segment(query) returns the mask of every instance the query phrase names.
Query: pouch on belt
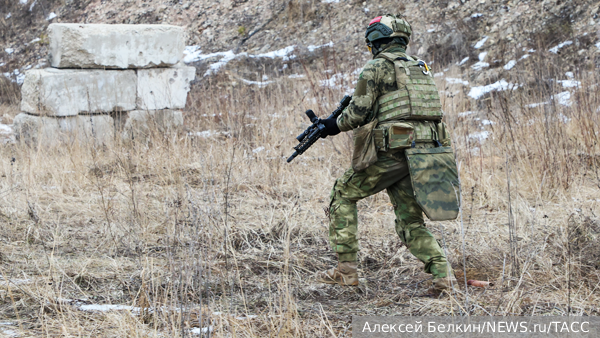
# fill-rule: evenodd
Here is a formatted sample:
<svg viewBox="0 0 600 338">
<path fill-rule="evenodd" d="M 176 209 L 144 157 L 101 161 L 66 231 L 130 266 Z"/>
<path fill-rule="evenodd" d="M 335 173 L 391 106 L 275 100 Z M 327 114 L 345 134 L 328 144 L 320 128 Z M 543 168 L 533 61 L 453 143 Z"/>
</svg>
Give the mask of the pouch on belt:
<svg viewBox="0 0 600 338">
<path fill-rule="evenodd" d="M 451 147 L 438 147 L 436 148 L 414 148 L 406 149 L 405 152 L 409 168 L 411 181 L 416 201 L 421 207 L 429 219 L 433 221 L 437 221 L 452 220 L 457 218 L 460 206 L 460 186 L 458 178 L 458 171 L 453 151 Z"/>
</svg>

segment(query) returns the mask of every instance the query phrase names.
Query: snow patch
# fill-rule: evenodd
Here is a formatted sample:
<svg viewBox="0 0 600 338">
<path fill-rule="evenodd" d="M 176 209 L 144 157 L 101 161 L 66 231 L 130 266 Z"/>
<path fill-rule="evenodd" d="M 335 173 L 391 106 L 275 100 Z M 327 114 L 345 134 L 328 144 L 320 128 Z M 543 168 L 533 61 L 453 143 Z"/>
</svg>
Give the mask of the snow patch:
<svg viewBox="0 0 600 338">
<path fill-rule="evenodd" d="M 489 63 L 481 61 L 479 61 L 471 66 L 472 69 L 476 71 L 478 71 L 484 68 L 485 68 L 489 67 Z"/>
<path fill-rule="evenodd" d="M 479 54 L 478 57 L 479 61 L 484 61 L 486 56 L 487 56 L 488 52 L 483 52 Z"/>
<path fill-rule="evenodd" d="M 244 52 L 236 54 L 231 50 L 223 52 L 218 52 L 206 54 L 202 54 L 201 48 L 198 46 L 187 46 L 184 50 L 184 54 L 183 63 L 190 63 L 204 60 L 215 57 L 221 57 L 218 61 L 210 65 L 208 69 L 203 76 L 207 76 L 217 72 L 221 67 L 225 65 L 230 61 L 239 57 L 262 58 L 281 58 L 285 61 L 295 58 L 295 55 L 290 55 L 296 47 L 295 45 L 293 46 L 289 46 L 282 49 L 260 54 L 253 55 Z"/>
<path fill-rule="evenodd" d="M 13 14 L 9 13 L 5 16 L 5 19 L 8 19 L 12 17 L 12 15 Z"/>
<path fill-rule="evenodd" d="M 599 42 L 594 45 L 599 49 L 600 49 L 600 42 Z"/>
<path fill-rule="evenodd" d="M 469 82 L 458 78 L 448 78 L 444 79 L 450 84 L 462 84 L 466 86 L 470 85 L 469 84 Z"/>
<path fill-rule="evenodd" d="M 306 76 L 302 74 L 292 74 L 288 76 L 288 78 L 293 79 L 299 78 L 303 78 Z"/>
<path fill-rule="evenodd" d="M 322 3 L 339 3 L 340 0 L 321 0 Z"/>
<path fill-rule="evenodd" d="M 105 305 L 99 304 L 83 304 L 85 305 L 80 305 L 79 308 L 80 309 L 84 311 L 95 311 L 102 312 L 113 311 L 126 310 L 134 312 L 139 312 L 141 308 L 137 307 L 134 307 L 126 305 L 117 305 L 103 304 Z"/>
<path fill-rule="evenodd" d="M 517 89 L 520 85 L 509 83 L 504 79 L 502 79 L 490 85 L 482 86 L 472 87 L 468 94 L 472 98 L 477 100 L 484 95 L 490 92 L 495 91 L 502 91 L 510 89 L 513 90 Z"/>
<path fill-rule="evenodd" d="M 509 70 L 513 68 L 517 63 L 517 61 L 515 60 L 511 60 L 503 67 L 505 70 Z"/>
<path fill-rule="evenodd" d="M 260 146 L 262 147 L 258 147 L 252 150 L 253 153 L 258 153 L 266 149 L 265 148 L 264 146 Z"/>
<path fill-rule="evenodd" d="M 475 13 L 471 15 L 471 18 L 476 18 L 481 17 L 484 15 L 481 13 Z"/>
<path fill-rule="evenodd" d="M 47 16 L 46 20 L 49 21 L 57 17 L 57 15 L 53 12 L 52 12 Z"/>
<path fill-rule="evenodd" d="M 13 48 L 5 48 L 4 51 L 8 54 L 10 55 L 11 54 L 15 51 L 14 50 Z"/>
<path fill-rule="evenodd" d="M 438 72 L 440 73 L 436 73 L 435 72 L 434 77 L 442 77 L 444 74 L 444 72 Z"/>
<path fill-rule="evenodd" d="M 433 29 L 428 29 L 427 32 L 428 33 L 436 32 L 435 31 L 434 27 Z"/>
<path fill-rule="evenodd" d="M 267 85 L 272 83 L 275 81 L 253 81 L 241 78 L 238 78 L 244 83 L 250 85 L 258 85 L 259 89 L 260 88 L 267 86 Z"/>
<path fill-rule="evenodd" d="M 213 332 L 214 329 L 213 326 L 208 326 L 210 327 L 198 328 L 194 328 L 189 331 L 193 334 L 207 333 L 210 332 L 208 331 Z"/>
<path fill-rule="evenodd" d="M 536 108 L 540 106 L 548 104 L 550 102 L 541 102 L 539 103 L 535 103 L 527 105 L 525 106 L 528 108 Z"/>
<path fill-rule="evenodd" d="M 458 64 L 460 66 L 465 65 L 463 64 L 467 63 L 468 60 L 469 62 L 469 58 L 467 55 L 467 57 L 461 60 L 460 61 Z"/>
<path fill-rule="evenodd" d="M 475 111 L 468 111 L 464 112 L 458 113 L 458 116 L 461 117 L 469 116 L 470 115 L 478 113 Z"/>
<path fill-rule="evenodd" d="M 329 43 L 321 45 L 311 45 L 307 46 L 307 48 L 309 52 L 313 52 L 317 49 L 319 49 L 325 47 L 333 47 L 334 45 L 334 44 L 331 40 Z"/>
<path fill-rule="evenodd" d="M 476 49 L 478 49 L 482 47 L 488 39 L 489 38 L 488 36 L 484 36 L 483 39 L 477 42 L 474 47 Z"/>
<path fill-rule="evenodd" d="M 560 104 L 567 107 L 572 105 L 571 98 L 571 93 L 567 91 L 565 91 L 552 96 L 551 95 L 551 100 L 554 99 Z"/>
<path fill-rule="evenodd" d="M 522 56 L 519 60 L 519 61 L 522 60 L 526 59 L 531 56 L 528 54 L 526 54 Z"/>
<path fill-rule="evenodd" d="M 36 4 L 37 0 L 35 1 L 30 5 L 29 10 L 31 12 Z"/>
<path fill-rule="evenodd" d="M 27 4 L 28 0 L 19 0 L 19 3 L 22 5 Z"/>
<path fill-rule="evenodd" d="M 571 45 L 573 42 L 569 40 L 563 42 L 556 46 L 548 50 L 552 53 L 557 54 L 559 50 L 565 46 Z"/>
<path fill-rule="evenodd" d="M 581 82 L 573 80 L 557 80 L 557 83 L 561 84 L 563 87 L 564 88 L 569 88 L 581 86 Z"/>
<path fill-rule="evenodd" d="M 566 72 L 565 75 L 566 76 L 569 78 L 573 79 L 574 77 L 574 73 L 572 72 Z"/>
<path fill-rule="evenodd" d="M 481 142 L 487 139 L 491 133 L 492 132 L 488 131 L 483 130 L 485 131 L 476 132 L 468 135 L 468 138 L 471 139 L 475 139 Z"/>
</svg>

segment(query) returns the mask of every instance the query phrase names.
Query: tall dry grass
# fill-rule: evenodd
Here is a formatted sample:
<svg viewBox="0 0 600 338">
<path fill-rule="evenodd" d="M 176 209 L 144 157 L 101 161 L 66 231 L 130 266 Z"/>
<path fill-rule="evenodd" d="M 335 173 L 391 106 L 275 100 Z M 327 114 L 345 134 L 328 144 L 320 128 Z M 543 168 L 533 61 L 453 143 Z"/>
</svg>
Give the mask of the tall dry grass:
<svg viewBox="0 0 600 338">
<path fill-rule="evenodd" d="M 571 90 L 571 106 L 560 105 L 556 94 L 566 90 L 552 79 L 565 72 L 546 66 L 506 80 L 522 85 L 516 90 L 493 92 L 477 102 L 467 98 L 468 88 L 440 81 L 447 124 L 451 127 L 462 181 L 462 216 L 456 221 L 426 223 L 446 249 L 458 277 L 496 281 L 496 287 L 485 290 L 460 286 L 442 298 L 421 297 L 429 278 L 394 233 L 392 205 L 383 193 L 359 202 L 361 287 L 345 288 L 315 284 L 311 273 L 330 267 L 336 260 L 326 241 L 328 221 L 325 214 L 332 182 L 348 168 L 352 147 L 349 133 L 318 141 L 308 152 L 287 164 L 296 136 L 309 124 L 302 112 L 310 107 L 323 116 L 333 109 L 357 75 L 341 71 L 357 67 L 326 62 L 304 67 L 304 77 L 290 79 L 285 72 L 265 87 L 244 85 L 233 73 L 201 80 L 190 95 L 186 114 L 186 130 L 176 134 L 151 133 L 150 142 L 102 145 L 75 142 L 58 146 L 8 144 L 1 147 L 0 226 L 0 315 L 12 323 L 0 327 L 26 336 L 187 337 L 200 334 L 205 337 L 350 336 L 351 315 L 565 315 L 598 315 L 599 247 L 598 193 L 600 188 L 598 135 L 600 99 L 597 74 L 576 73 L 580 85 Z M 118 304 L 126 307 L 112 311 L 90 311 L 93 304 Z M 321 85 L 337 73 L 344 73 L 331 87 Z"/>
</svg>

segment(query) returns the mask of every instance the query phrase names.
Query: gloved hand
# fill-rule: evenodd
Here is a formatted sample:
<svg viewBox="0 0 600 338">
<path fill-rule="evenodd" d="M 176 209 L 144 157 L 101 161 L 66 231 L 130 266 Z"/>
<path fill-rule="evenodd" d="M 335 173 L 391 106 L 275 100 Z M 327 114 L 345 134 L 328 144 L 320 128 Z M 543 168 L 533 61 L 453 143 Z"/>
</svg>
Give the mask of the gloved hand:
<svg viewBox="0 0 600 338">
<path fill-rule="evenodd" d="M 321 121 L 325 127 L 324 133 L 325 134 L 320 137 L 322 138 L 326 138 L 327 136 L 331 136 L 339 134 L 341 132 L 337 124 L 337 119 L 335 118 L 328 118 L 326 119 L 322 119 Z"/>
</svg>

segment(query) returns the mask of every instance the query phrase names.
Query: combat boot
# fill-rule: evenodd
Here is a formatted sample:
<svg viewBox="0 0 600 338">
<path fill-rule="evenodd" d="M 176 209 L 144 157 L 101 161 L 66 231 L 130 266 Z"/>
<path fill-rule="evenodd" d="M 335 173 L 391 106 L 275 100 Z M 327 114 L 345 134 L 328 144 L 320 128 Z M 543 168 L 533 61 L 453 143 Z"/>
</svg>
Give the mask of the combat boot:
<svg viewBox="0 0 600 338">
<path fill-rule="evenodd" d="M 331 284 L 336 284 L 348 286 L 356 286 L 359 284 L 358 279 L 357 266 L 357 262 L 340 262 L 337 267 L 328 270 L 322 271 L 317 274 L 317 281 L 322 283 Z"/>
<path fill-rule="evenodd" d="M 453 274 L 448 275 L 450 276 L 439 278 L 435 278 L 431 287 L 428 292 L 434 294 L 439 294 L 443 292 L 443 291 L 447 291 L 447 292 L 451 291 L 453 286 L 456 286 L 458 282 L 456 278 L 455 278 Z"/>
</svg>

